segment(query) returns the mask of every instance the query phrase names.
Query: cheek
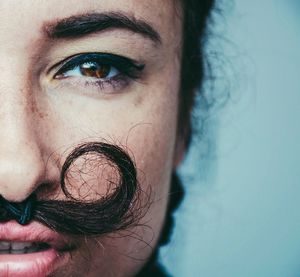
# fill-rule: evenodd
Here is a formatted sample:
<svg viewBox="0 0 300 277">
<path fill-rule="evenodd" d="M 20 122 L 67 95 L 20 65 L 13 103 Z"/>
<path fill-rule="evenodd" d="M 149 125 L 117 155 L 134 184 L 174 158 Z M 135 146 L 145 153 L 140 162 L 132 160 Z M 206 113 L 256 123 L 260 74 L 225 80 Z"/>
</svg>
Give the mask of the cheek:
<svg viewBox="0 0 300 277">
<path fill-rule="evenodd" d="M 123 276 L 132 276 L 145 262 L 155 247 L 162 227 L 165 214 L 168 197 L 170 178 L 173 169 L 172 165 L 173 161 L 176 136 L 177 116 L 176 101 L 173 102 L 174 106 L 160 101 L 156 111 L 151 113 L 148 117 L 147 123 L 135 125 L 128 133 L 127 140 L 123 140 L 123 144 L 133 156 L 137 166 L 139 183 L 143 192 L 142 195 L 146 195 L 146 200 L 150 194 L 150 206 L 145 216 L 141 220 L 141 226 L 134 228 L 130 237 L 126 236 L 126 232 L 124 238 L 110 236 L 105 238 L 102 242 L 106 250 L 104 255 L 99 259 L 95 260 L 93 264 L 102 268 L 108 265 L 107 272 L 111 271 L 112 264 L 117 265 L 118 271 L 129 272 Z"/>
<path fill-rule="evenodd" d="M 137 165 L 138 173 L 140 177 L 140 181 L 143 186 L 151 186 L 151 188 L 160 190 L 167 187 L 166 185 L 172 168 L 176 136 L 177 118 L 176 106 L 170 107 L 170 105 L 164 105 L 162 102 L 161 105 L 153 114 L 151 118 L 151 123 L 143 124 L 138 125 L 132 129 L 127 141 L 127 145 L 129 149 L 134 155 L 135 161 Z"/>
</svg>

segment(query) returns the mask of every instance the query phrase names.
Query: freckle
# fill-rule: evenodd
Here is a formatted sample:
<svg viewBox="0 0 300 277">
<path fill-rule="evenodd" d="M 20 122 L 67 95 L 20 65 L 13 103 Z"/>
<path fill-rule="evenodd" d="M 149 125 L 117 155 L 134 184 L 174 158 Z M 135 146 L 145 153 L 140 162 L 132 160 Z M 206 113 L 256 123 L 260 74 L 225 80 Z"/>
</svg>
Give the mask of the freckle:
<svg viewBox="0 0 300 277">
<path fill-rule="evenodd" d="M 135 100 L 134 102 L 134 106 L 136 107 L 142 104 L 143 98 L 142 96 L 138 96 Z"/>
</svg>

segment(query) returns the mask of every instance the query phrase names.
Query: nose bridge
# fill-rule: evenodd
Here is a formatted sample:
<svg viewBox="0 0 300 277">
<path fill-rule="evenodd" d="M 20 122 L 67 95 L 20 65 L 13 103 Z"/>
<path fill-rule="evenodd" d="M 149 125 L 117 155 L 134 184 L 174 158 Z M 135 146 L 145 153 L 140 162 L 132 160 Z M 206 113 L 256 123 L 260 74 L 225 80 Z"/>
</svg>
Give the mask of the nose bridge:
<svg viewBox="0 0 300 277">
<path fill-rule="evenodd" d="M 37 118 L 34 112 L 34 100 L 29 88 L 25 88 L 24 82 L 16 77 L 8 76 L 8 79 L 15 81 L 10 84 L 0 85 L 0 119 L 0 194 L 7 199 L 11 201 L 21 201 L 28 197 L 37 187 L 45 173 L 45 167 L 43 162 L 41 150 L 39 146 Z"/>
</svg>

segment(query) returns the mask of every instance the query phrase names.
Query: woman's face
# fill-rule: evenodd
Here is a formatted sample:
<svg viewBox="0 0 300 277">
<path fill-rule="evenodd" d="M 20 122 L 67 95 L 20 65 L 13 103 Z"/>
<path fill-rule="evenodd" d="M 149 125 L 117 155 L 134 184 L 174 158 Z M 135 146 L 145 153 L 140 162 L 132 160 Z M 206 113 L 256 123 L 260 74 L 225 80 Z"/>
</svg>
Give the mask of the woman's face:
<svg viewBox="0 0 300 277">
<path fill-rule="evenodd" d="M 66 156 L 79 144 L 92 141 L 102 141 L 118 145 L 129 152 L 136 165 L 141 190 L 148 194 L 151 189 L 151 206 L 142 220 L 143 226 L 131 228 L 127 235 L 115 233 L 94 238 L 85 237 L 67 238 L 76 241 L 77 247 L 53 260 L 34 254 L 18 254 L 18 259 L 12 254 L 0 254 L 0 276 L 73 276 L 132 276 L 140 269 L 155 247 L 165 215 L 171 173 L 174 169 L 180 156 L 177 138 L 178 97 L 180 81 L 181 39 L 181 19 L 179 7 L 175 7 L 175 1 L 147 0 L 84 0 L 19 1 L 1 0 L 0 5 L 0 127 L 0 192 L 6 199 L 16 202 L 24 200 L 34 191 L 40 198 L 53 199 L 66 199 L 60 188 L 60 170 Z M 79 197 L 93 198 L 107 192 L 112 172 L 92 165 L 97 181 L 82 169 L 83 178 L 71 178 L 71 190 Z M 10 230 L 1 222 L 0 241 L 18 241 L 18 236 L 12 233 L 19 228 L 13 222 Z M 35 234 L 40 227 L 36 222 L 22 228 Z"/>
</svg>

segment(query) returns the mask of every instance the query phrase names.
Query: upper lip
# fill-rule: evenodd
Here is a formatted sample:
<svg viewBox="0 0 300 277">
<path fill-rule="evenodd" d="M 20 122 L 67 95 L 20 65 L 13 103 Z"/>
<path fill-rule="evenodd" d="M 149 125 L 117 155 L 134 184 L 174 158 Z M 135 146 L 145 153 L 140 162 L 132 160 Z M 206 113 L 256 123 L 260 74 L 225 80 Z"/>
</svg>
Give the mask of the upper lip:
<svg viewBox="0 0 300 277">
<path fill-rule="evenodd" d="M 0 223 L 0 241 L 23 242 L 45 243 L 56 250 L 61 251 L 66 250 L 72 248 L 70 241 L 65 237 L 58 233 L 48 228 L 37 222 L 31 222 L 30 224 L 23 226 L 19 224 L 15 221 L 9 221 L 4 223 Z"/>
</svg>

